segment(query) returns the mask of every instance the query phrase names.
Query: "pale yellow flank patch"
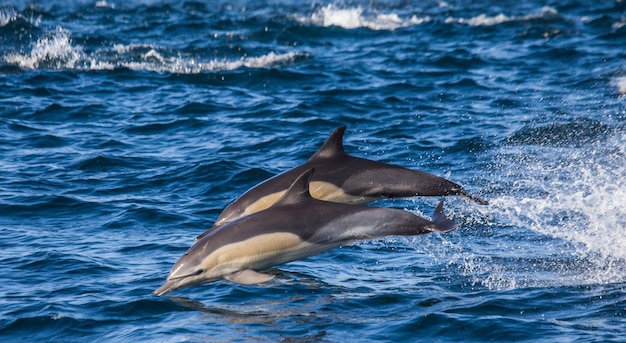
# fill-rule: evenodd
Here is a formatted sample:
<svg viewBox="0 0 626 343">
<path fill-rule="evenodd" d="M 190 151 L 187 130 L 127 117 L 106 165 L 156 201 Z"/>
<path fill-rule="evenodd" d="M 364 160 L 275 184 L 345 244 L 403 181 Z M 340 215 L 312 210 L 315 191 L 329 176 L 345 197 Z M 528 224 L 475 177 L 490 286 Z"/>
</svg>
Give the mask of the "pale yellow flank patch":
<svg viewBox="0 0 626 343">
<path fill-rule="evenodd" d="M 239 242 L 228 244 L 217 249 L 206 257 L 201 263 L 203 270 L 210 270 L 216 268 L 228 273 L 238 270 L 257 267 L 257 264 L 262 264 L 264 260 L 273 258 L 271 256 L 282 255 L 288 256 L 290 252 L 294 252 L 302 249 L 309 244 L 305 242 L 298 236 L 294 234 L 285 232 L 278 232 L 274 233 L 259 235 Z"/>
<path fill-rule="evenodd" d="M 243 216 L 257 212 L 268 208 L 277 202 L 284 194 L 286 190 L 268 194 L 260 198 L 256 201 L 247 207 L 246 208 L 242 215 Z"/>
<path fill-rule="evenodd" d="M 366 197 L 357 197 L 347 194 L 339 187 L 331 183 L 320 181 L 312 181 L 309 185 L 309 191 L 312 197 L 321 200 L 342 203 L 362 203 L 371 200 Z M 285 194 L 286 190 L 283 191 L 275 192 L 262 197 L 247 207 L 242 214 L 242 216 L 248 215 L 268 208 L 274 204 Z"/>
<path fill-rule="evenodd" d="M 317 199 L 341 203 L 361 203 L 369 201 L 367 197 L 358 197 L 351 195 L 347 194 L 339 187 L 331 183 L 320 181 L 314 181 L 309 183 L 309 188 L 310 194 Z"/>
</svg>

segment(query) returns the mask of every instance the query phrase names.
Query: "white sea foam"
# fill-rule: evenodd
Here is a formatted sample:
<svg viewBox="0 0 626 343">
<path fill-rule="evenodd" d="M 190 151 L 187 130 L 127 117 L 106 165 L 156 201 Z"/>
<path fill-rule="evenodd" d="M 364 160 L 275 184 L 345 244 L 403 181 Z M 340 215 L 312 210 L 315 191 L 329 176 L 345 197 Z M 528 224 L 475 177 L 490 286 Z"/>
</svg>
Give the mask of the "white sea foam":
<svg viewBox="0 0 626 343">
<path fill-rule="evenodd" d="M 17 13 L 12 8 L 9 8 L 5 9 L 0 9 L 0 27 L 6 26 L 6 25 L 17 17 Z"/>
<path fill-rule="evenodd" d="M 4 8 L 0 8 L 0 27 L 7 26 L 10 22 L 18 20 L 23 20 L 34 26 L 39 26 L 42 20 L 42 15 L 36 17 L 32 16 L 28 18 L 23 17 L 21 14 L 17 13 L 13 7 L 6 7 Z"/>
<path fill-rule="evenodd" d="M 33 43 L 31 51 L 23 53 L 9 53 L 4 58 L 7 63 L 30 69 L 59 69 L 82 70 L 111 70 L 119 68 L 167 73 L 194 74 L 209 72 L 229 71 L 241 68 L 263 69 L 290 63 L 303 54 L 296 52 L 277 53 L 271 52 L 264 55 L 253 57 L 244 57 L 234 60 L 227 59 L 204 61 L 191 57 L 185 57 L 166 48 L 147 44 L 133 44 L 127 45 L 117 44 L 110 48 L 104 48 L 92 53 L 86 53 L 81 45 L 74 43 L 68 30 L 62 28 L 58 28 Z"/>
<path fill-rule="evenodd" d="M 61 69 L 72 69 L 76 67 L 76 63 L 83 58 L 82 48 L 72 44 L 70 32 L 62 28 L 58 28 L 34 43 L 30 52 L 24 54 L 20 53 L 11 53 L 5 56 L 5 61 L 10 64 L 14 64 L 23 68 L 34 69 L 42 68 Z"/>
<path fill-rule="evenodd" d="M 171 57 L 164 57 L 153 49 L 142 55 L 142 61 L 130 61 L 128 62 L 120 61 L 118 65 L 134 70 L 140 70 L 181 74 L 196 74 L 208 72 L 230 71 L 245 67 L 255 69 L 270 68 L 274 66 L 293 62 L 300 54 L 295 52 L 291 52 L 279 54 L 272 52 L 256 57 L 246 57 L 236 60 L 212 60 L 207 62 L 197 61 L 193 58 Z"/>
<path fill-rule="evenodd" d="M 414 15 L 407 19 L 401 17 L 395 13 L 391 13 L 371 15 L 366 14 L 362 7 L 341 8 L 332 4 L 320 8 L 308 17 L 296 17 L 298 21 L 305 24 L 311 24 L 325 27 L 336 26 L 348 29 L 367 28 L 374 30 L 393 30 L 404 27 L 418 25 L 430 20 L 429 16 L 423 17 L 418 17 Z"/>
<path fill-rule="evenodd" d="M 93 5 L 97 8 L 108 8 L 115 9 L 115 4 L 109 2 L 105 0 L 98 0 L 100 1 L 95 1 L 97 2 Z"/>
<path fill-rule="evenodd" d="M 625 26 L 626 24 L 626 19 L 625 17 L 621 17 L 618 21 L 612 24 L 611 27 L 614 30 L 618 30 Z"/>
<path fill-rule="evenodd" d="M 613 84 L 616 86 L 618 94 L 622 95 L 626 95 L 626 76 L 621 76 L 619 77 L 618 77 L 613 80 Z"/>
<path fill-rule="evenodd" d="M 448 23 L 454 23 L 465 24 L 471 26 L 491 26 L 514 21 L 526 21 L 552 17 L 558 14 L 557 10 L 547 6 L 542 8 L 540 12 L 523 16 L 508 16 L 501 13 L 494 16 L 490 16 L 483 14 L 468 19 L 462 18 L 447 18 L 445 22 Z"/>
</svg>

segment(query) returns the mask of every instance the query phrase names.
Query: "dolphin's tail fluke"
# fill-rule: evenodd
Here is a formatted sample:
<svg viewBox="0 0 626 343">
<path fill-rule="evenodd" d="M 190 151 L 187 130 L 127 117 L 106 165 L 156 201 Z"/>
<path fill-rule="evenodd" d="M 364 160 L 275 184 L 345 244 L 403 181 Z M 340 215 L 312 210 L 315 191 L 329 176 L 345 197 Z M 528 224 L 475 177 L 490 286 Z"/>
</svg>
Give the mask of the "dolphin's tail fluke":
<svg viewBox="0 0 626 343">
<path fill-rule="evenodd" d="M 432 219 L 435 224 L 433 231 L 436 232 L 446 232 L 454 230 L 457 226 L 457 224 L 448 218 L 443 211 L 443 201 L 441 201 L 436 208 L 432 216 Z"/>
</svg>

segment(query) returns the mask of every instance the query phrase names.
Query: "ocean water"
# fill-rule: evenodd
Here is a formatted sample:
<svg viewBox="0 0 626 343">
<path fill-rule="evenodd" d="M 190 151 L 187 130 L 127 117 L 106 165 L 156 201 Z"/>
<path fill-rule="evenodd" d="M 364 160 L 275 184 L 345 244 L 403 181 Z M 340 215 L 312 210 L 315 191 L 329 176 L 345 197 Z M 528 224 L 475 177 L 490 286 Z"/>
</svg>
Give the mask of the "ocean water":
<svg viewBox="0 0 626 343">
<path fill-rule="evenodd" d="M 82 0 L 56 1 L 0 1 L 0 341 L 73 342 L 411 342 L 420 341 L 619 342 L 626 335 L 626 1 L 613 1 L 325 1 L 133 1 Z M 163 283 L 172 265 L 233 199 L 262 180 L 306 161 L 334 128 L 347 124 L 345 147 L 350 154 L 434 173 L 462 184 L 468 191 L 491 201 L 487 207 L 453 197 L 386 200 L 371 205 L 404 209 L 428 217 L 440 199 L 459 228 L 451 233 L 387 238 L 357 243 L 271 269 L 278 277 L 263 285 L 244 286 L 222 281 L 157 297 L 150 293 Z"/>
</svg>

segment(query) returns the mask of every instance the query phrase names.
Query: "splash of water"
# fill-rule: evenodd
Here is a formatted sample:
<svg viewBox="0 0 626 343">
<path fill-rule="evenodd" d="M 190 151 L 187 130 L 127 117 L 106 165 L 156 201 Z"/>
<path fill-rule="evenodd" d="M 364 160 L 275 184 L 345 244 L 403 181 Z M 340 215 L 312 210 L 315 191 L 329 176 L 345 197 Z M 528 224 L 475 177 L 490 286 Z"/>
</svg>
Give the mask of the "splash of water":
<svg viewBox="0 0 626 343">
<path fill-rule="evenodd" d="M 615 130 L 587 145 L 504 145 L 496 156 L 497 162 L 492 175 L 495 191 L 489 206 L 466 204 L 448 206 L 453 218 L 463 223 L 461 230 L 451 235 L 431 235 L 415 240 L 409 240 L 409 244 L 430 256 L 436 264 L 445 265 L 452 275 L 461 276 L 466 284 L 494 289 L 510 289 L 528 287 L 545 287 L 618 283 L 626 281 L 626 176 L 626 132 Z M 535 132 L 545 133 L 544 128 L 537 128 Z M 468 233 L 470 229 L 472 238 L 463 237 Z"/>
<path fill-rule="evenodd" d="M 622 76 L 615 78 L 613 81 L 614 86 L 617 88 L 617 93 L 621 95 L 626 95 L 626 76 Z"/>
<path fill-rule="evenodd" d="M 625 134 L 617 134 L 608 140 L 583 149 L 556 148 L 548 149 L 548 153 L 554 154 L 563 158 L 546 160 L 525 166 L 528 174 L 536 177 L 518 181 L 518 187 L 524 189 L 535 189 L 540 191 L 543 196 L 517 198 L 512 195 L 501 197 L 496 203 L 511 221 L 515 225 L 524 226 L 539 233 L 573 242 L 584 251 L 593 252 L 604 258 L 626 259 L 626 212 L 622 206 L 626 201 L 626 172 L 624 146 L 626 139 Z"/>
<path fill-rule="evenodd" d="M 30 52 L 25 54 L 17 53 L 8 54 L 4 59 L 7 63 L 30 69 L 46 68 L 53 69 L 63 69 L 67 68 L 71 69 L 76 67 L 78 62 L 83 58 L 84 54 L 81 47 L 72 44 L 71 36 L 69 31 L 59 27 L 45 36 L 37 40 Z"/>
<path fill-rule="evenodd" d="M 546 271 L 549 278 L 540 282 L 559 284 L 602 284 L 625 281 L 626 271 L 626 211 L 623 206 L 626 202 L 626 155 L 624 149 L 626 134 L 618 132 L 584 147 L 552 147 L 540 146 L 534 159 L 519 163 L 518 147 L 505 148 L 503 152 L 506 156 L 503 164 L 509 167 L 502 170 L 516 179 L 506 193 L 492 201 L 493 211 L 492 215 L 520 230 L 529 230 L 550 242 L 544 245 L 529 244 L 522 250 L 529 256 L 550 256 L 530 269 L 535 272 L 539 270 Z M 517 161 L 507 160 L 518 157 Z"/>
<path fill-rule="evenodd" d="M 13 8 L 10 8 L 6 9 L 0 9 L 0 27 L 6 26 L 9 23 L 17 18 L 17 14 Z"/>
<path fill-rule="evenodd" d="M 28 17 L 25 17 L 21 14 L 16 11 L 14 7 L 10 6 L 0 8 L 0 27 L 3 27 L 13 22 L 21 22 L 26 23 L 35 27 L 39 27 L 43 19 L 41 15 L 37 16 L 32 14 Z"/>
</svg>

